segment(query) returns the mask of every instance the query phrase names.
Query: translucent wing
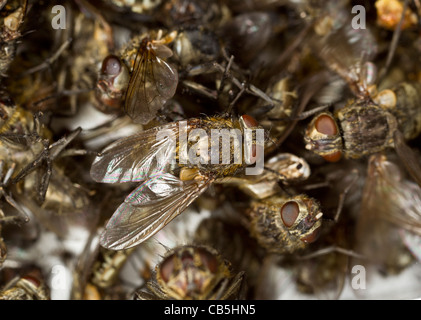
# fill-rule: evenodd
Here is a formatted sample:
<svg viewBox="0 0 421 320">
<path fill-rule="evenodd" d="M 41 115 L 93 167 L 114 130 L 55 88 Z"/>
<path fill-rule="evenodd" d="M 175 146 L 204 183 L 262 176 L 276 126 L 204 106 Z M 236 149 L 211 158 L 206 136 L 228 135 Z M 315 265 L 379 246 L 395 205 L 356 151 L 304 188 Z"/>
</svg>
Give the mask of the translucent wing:
<svg viewBox="0 0 421 320">
<path fill-rule="evenodd" d="M 377 154 L 370 157 L 367 177 L 364 188 L 360 215 L 357 222 L 357 252 L 366 256 L 385 273 L 398 272 L 404 268 L 410 263 L 412 258 L 401 238 L 398 230 L 402 229 L 421 236 L 421 188 L 413 182 L 404 178 L 401 169 L 383 155 Z"/>
<path fill-rule="evenodd" d="M 379 219 L 388 221 L 400 227 L 417 234 L 421 235 L 421 188 L 413 182 L 404 178 L 400 167 L 388 160 L 382 155 L 376 154 L 371 157 L 369 163 L 368 175 L 364 189 L 362 205 L 362 215 L 369 216 L 377 222 Z"/>
<path fill-rule="evenodd" d="M 100 244 L 109 249 L 119 250 L 129 248 L 135 246 L 148 239 L 161 229 L 177 216 L 208 187 L 212 180 L 206 178 L 199 180 L 182 181 L 171 174 L 166 173 L 156 175 L 146 181 L 133 191 L 125 200 L 116 211 L 109 221 L 100 239 Z"/>
<path fill-rule="evenodd" d="M 373 64 L 369 62 L 373 59 L 377 52 L 377 48 L 375 39 L 369 29 L 354 29 L 349 17 L 340 28 L 332 28 L 331 32 L 324 36 L 318 36 L 312 37 L 311 43 L 320 57 L 332 71 L 336 73 L 344 79 L 348 84 L 351 90 L 358 96 L 364 97 L 368 95 L 368 90 L 367 86 L 374 83 L 375 79 L 375 68 Z"/>
<path fill-rule="evenodd" d="M 125 111 L 136 123 L 146 124 L 154 118 L 158 110 L 161 109 L 167 100 L 174 96 L 177 87 L 178 79 L 178 74 L 176 70 L 163 60 L 157 56 L 153 49 L 139 49 L 134 65 L 133 73 L 130 79 L 125 101 Z"/>
<path fill-rule="evenodd" d="M 401 161 L 405 167 L 407 171 L 411 176 L 418 184 L 421 188 L 421 167 L 419 162 L 419 158 L 411 148 L 406 144 L 405 139 L 402 133 L 397 130 L 394 134 L 394 139 L 395 149 Z"/>
<path fill-rule="evenodd" d="M 176 122 L 159 127 L 153 128 L 119 140 L 111 144 L 102 151 L 95 159 L 91 168 L 91 176 L 96 182 L 112 183 L 127 182 L 132 181 L 136 182 L 145 180 L 154 173 L 165 171 L 169 166 L 172 158 L 175 145 L 171 135 L 177 136 L 179 132 L 179 124 Z M 163 133 L 168 132 L 168 138 L 157 139 L 159 132 Z"/>
<path fill-rule="evenodd" d="M 421 236 L 415 234 L 406 230 L 403 229 L 399 230 L 399 231 L 403 241 L 408 248 L 416 259 L 420 262 L 421 262 Z"/>
</svg>

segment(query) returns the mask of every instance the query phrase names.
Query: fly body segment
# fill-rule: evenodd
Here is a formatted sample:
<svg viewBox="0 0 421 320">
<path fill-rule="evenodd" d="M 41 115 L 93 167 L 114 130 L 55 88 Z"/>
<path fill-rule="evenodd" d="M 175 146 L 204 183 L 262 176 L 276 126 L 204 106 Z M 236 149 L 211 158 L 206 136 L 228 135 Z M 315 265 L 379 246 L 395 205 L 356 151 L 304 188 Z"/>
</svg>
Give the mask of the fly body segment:
<svg viewBox="0 0 421 320">
<path fill-rule="evenodd" d="M 157 299 L 164 300 L 235 300 L 242 299 L 243 290 L 245 287 L 245 279 L 244 272 L 240 272 L 236 274 L 232 271 L 231 263 L 223 258 L 215 249 L 205 246 L 186 245 L 176 247 L 167 252 L 160 263 L 156 266 L 155 271 L 151 279 L 146 283 L 145 288 L 139 290 L 134 293 L 134 299 L 139 300 L 153 300 Z"/>
</svg>

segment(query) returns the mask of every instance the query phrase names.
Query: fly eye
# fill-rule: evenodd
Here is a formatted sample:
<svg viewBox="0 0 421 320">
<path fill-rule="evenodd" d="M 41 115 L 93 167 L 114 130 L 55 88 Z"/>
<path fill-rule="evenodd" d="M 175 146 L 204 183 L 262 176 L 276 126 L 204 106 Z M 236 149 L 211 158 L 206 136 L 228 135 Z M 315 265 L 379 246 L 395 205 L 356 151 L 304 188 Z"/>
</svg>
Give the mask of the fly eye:
<svg viewBox="0 0 421 320">
<path fill-rule="evenodd" d="M 335 162 L 339 161 L 342 157 L 342 153 L 341 151 L 337 151 L 330 154 L 323 155 L 323 157 L 326 161 L 331 162 Z"/>
<path fill-rule="evenodd" d="M 336 124 L 333 118 L 329 115 L 324 114 L 319 116 L 316 120 L 315 125 L 315 129 L 319 132 L 323 134 L 330 135 L 334 135 L 338 134 L 338 132 Z"/>
<path fill-rule="evenodd" d="M 31 283 L 36 287 L 37 287 L 37 288 L 41 286 L 41 282 L 40 281 L 37 277 L 29 275 L 27 275 L 22 278 L 24 279 Z"/>
<path fill-rule="evenodd" d="M 167 283 L 169 280 L 174 271 L 175 265 L 174 261 L 176 256 L 172 255 L 168 257 L 161 263 L 159 272 L 162 279 Z"/>
<path fill-rule="evenodd" d="M 300 239 L 304 242 L 307 243 L 311 243 L 315 242 L 318 238 L 320 233 L 319 230 L 319 228 L 316 229 L 308 235 Z"/>
<path fill-rule="evenodd" d="M 248 115 L 242 115 L 241 118 L 242 119 L 244 124 L 246 128 L 254 128 L 259 126 L 258 122 L 252 117 Z"/>
<path fill-rule="evenodd" d="M 295 222 L 299 214 L 299 208 L 298 204 L 294 201 L 290 201 L 286 203 L 285 203 L 281 209 L 281 217 L 283 222 L 286 227 L 291 227 Z"/>
<path fill-rule="evenodd" d="M 212 273 L 216 273 L 218 266 L 218 261 L 216 257 L 213 254 L 206 250 L 201 248 L 197 250 L 197 251 L 200 257 L 202 264 Z"/>
<path fill-rule="evenodd" d="M 101 74 L 107 75 L 110 76 L 116 76 L 120 73 L 121 69 L 121 64 L 120 60 L 117 56 L 113 55 L 108 55 L 103 61 L 101 69 Z"/>
</svg>

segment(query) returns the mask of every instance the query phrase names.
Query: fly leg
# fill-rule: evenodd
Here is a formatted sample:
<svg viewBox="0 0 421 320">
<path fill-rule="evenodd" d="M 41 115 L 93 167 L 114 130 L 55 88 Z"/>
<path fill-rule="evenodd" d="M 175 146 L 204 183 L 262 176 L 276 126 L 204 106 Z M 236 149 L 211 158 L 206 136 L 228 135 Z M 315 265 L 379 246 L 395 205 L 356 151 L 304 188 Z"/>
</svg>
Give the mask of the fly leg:
<svg viewBox="0 0 421 320">
<path fill-rule="evenodd" d="M 334 245 L 320 249 L 317 250 L 309 254 L 303 255 L 296 257 L 296 259 L 300 260 L 304 260 L 311 259 L 322 256 L 332 253 L 338 253 L 351 257 L 359 259 L 367 259 L 369 258 L 352 250 L 344 248 Z"/>
<path fill-rule="evenodd" d="M 69 135 L 63 137 L 57 141 L 52 144 L 47 140 L 45 138 L 42 142 L 44 146 L 43 150 L 38 154 L 32 162 L 31 162 L 18 173 L 15 178 L 12 179 L 12 183 L 17 183 L 35 170 L 39 168 L 39 179 L 37 187 L 37 191 L 38 201 L 41 205 L 45 201 L 45 197 L 48 187 L 49 182 L 52 174 L 53 168 L 53 162 L 64 150 L 69 143 L 75 139 L 77 135 L 81 132 L 81 128 L 78 128 L 70 133 Z"/>
<path fill-rule="evenodd" d="M 11 178 L 14 172 L 16 167 L 16 163 L 12 163 L 4 175 L 5 162 L 2 159 L 0 162 L 0 200 L 4 198 L 5 202 L 15 209 L 19 213 L 16 215 L 6 216 L 3 210 L 2 202 L 0 205 L 0 225 L 4 223 L 18 223 L 16 224 L 23 223 L 29 221 L 29 218 L 23 209 L 13 198 L 10 193 L 6 190 L 9 185 L 11 181 Z"/>
</svg>

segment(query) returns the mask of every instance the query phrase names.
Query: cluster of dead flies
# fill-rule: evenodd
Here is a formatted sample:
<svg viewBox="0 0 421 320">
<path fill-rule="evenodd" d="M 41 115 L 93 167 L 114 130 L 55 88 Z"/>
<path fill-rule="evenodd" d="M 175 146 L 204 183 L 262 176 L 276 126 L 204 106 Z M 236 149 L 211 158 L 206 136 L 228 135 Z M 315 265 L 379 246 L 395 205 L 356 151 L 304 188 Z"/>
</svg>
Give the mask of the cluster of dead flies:
<svg viewBox="0 0 421 320">
<path fill-rule="evenodd" d="M 420 292 L 405 286 L 378 290 L 372 279 L 386 280 L 417 268 L 421 259 L 421 181 L 419 137 L 421 130 L 421 6 L 419 0 L 336 1 L 292 0 L 150 0 L 83 0 L 61 1 L 0 0 L 0 299 L 236 299 L 341 298 L 349 286 L 355 299 L 380 297 L 405 298 L 420 296 Z M 214 131 L 223 132 L 217 139 L 208 139 Z M 245 174 L 252 166 L 259 174 Z M 199 161 L 182 161 L 186 155 Z"/>
</svg>

